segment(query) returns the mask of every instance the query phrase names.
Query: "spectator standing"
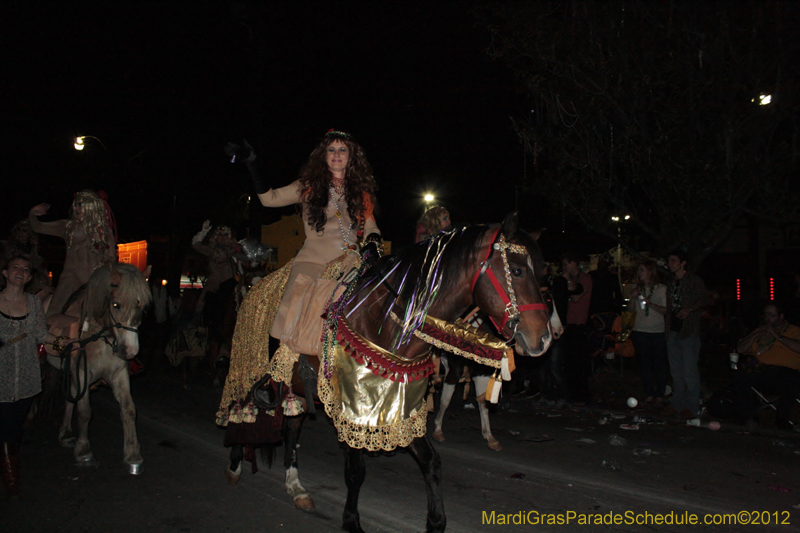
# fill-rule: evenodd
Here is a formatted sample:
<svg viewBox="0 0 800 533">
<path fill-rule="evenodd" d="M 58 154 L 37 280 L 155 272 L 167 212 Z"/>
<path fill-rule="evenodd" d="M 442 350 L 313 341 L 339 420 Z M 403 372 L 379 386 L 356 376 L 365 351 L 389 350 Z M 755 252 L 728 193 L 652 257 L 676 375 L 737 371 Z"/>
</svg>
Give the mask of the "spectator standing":
<svg viewBox="0 0 800 533">
<path fill-rule="evenodd" d="M 45 314 L 39 298 L 25 291 L 25 286 L 32 281 L 32 264 L 25 255 L 13 255 L 2 269 L 4 286 L 0 295 L 0 471 L 8 499 L 18 497 L 19 483 L 19 447 L 22 440 L 23 426 L 35 396 L 41 392 L 41 378 L 38 351 L 38 344 L 52 343 L 55 350 L 61 350 L 64 338 L 55 336 L 46 330 Z"/>
<path fill-rule="evenodd" d="M 616 274 L 611 271 L 611 261 L 606 257 L 601 257 L 598 262 L 597 268 L 589 273 L 592 279 L 592 288 L 591 301 L 589 311 L 590 316 L 599 313 L 613 312 L 618 315 L 622 312 L 623 300 L 622 293 L 619 280 Z"/>
<path fill-rule="evenodd" d="M 588 335 L 589 310 L 593 288 L 591 276 L 582 270 L 579 255 L 572 253 L 566 253 L 562 258 L 562 275 L 567 281 L 567 290 L 568 300 L 565 331 L 566 365 L 567 382 L 573 404 L 587 404 L 591 399 L 588 381 L 590 370 Z"/>
<path fill-rule="evenodd" d="M 630 293 L 629 310 L 637 313 L 631 337 L 636 354 L 639 358 L 641 369 L 641 377 L 646 396 L 645 403 L 663 402 L 668 373 L 666 336 L 665 331 L 665 316 L 667 309 L 667 287 L 659 281 L 657 266 L 655 261 L 647 260 L 640 263 L 637 270 L 638 282 Z"/>
<path fill-rule="evenodd" d="M 662 412 L 662 416 L 674 416 L 685 419 L 696 417 L 699 411 L 701 386 L 698 362 L 701 347 L 700 322 L 702 311 L 707 305 L 706 289 L 702 279 L 687 271 L 687 255 L 682 251 L 678 250 L 669 254 L 667 265 L 672 277 L 667 294 L 667 303 L 666 322 L 668 357 L 673 384 L 673 394 L 671 402 Z"/>
</svg>

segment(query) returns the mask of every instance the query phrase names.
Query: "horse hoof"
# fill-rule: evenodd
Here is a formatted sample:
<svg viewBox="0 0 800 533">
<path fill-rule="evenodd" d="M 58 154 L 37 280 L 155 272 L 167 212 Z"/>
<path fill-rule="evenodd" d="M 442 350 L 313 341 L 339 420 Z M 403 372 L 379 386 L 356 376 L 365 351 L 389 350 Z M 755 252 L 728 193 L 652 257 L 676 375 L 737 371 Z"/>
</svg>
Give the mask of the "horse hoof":
<svg viewBox="0 0 800 533">
<path fill-rule="evenodd" d="M 443 442 L 446 440 L 444 434 L 440 431 L 435 431 L 432 438 L 438 442 Z"/>
<path fill-rule="evenodd" d="M 488 441 L 488 447 L 493 450 L 496 451 L 502 451 L 502 446 L 499 441 L 496 440 L 496 439 L 492 439 Z"/>
<path fill-rule="evenodd" d="M 96 462 L 92 454 L 87 456 L 76 457 L 76 466 L 81 467 L 91 467 L 96 466 Z"/>
<path fill-rule="evenodd" d="M 242 471 L 242 467 L 241 462 L 235 471 L 231 471 L 230 467 L 226 467 L 225 472 L 225 477 L 229 485 L 235 485 L 239 482 L 241 475 Z"/>
<path fill-rule="evenodd" d="M 310 496 L 306 495 L 301 495 L 303 496 L 298 496 L 294 498 L 294 503 L 296 508 L 302 510 L 311 510 L 315 509 L 314 503 Z"/>
<path fill-rule="evenodd" d="M 133 475 L 137 475 L 141 474 L 142 468 L 142 464 L 140 463 L 136 463 L 138 464 L 128 464 L 127 463 L 126 468 L 129 474 Z"/>
<path fill-rule="evenodd" d="M 59 441 L 61 446 L 67 448 L 75 448 L 77 439 L 75 437 L 71 437 L 69 438 L 65 438 Z"/>
</svg>

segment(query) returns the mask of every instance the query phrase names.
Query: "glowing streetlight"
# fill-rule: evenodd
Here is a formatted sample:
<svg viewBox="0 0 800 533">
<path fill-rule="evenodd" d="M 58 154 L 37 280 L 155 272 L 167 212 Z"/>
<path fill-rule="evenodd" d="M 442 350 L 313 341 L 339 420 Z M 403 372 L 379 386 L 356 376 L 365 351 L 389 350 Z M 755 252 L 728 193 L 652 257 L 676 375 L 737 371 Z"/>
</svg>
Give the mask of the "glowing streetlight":
<svg viewBox="0 0 800 533">
<path fill-rule="evenodd" d="M 75 150 L 80 151 L 84 150 L 85 146 L 85 139 L 90 138 L 96 140 L 102 146 L 105 151 L 106 148 L 100 139 L 94 136 L 79 136 L 75 138 L 74 145 Z"/>
<path fill-rule="evenodd" d="M 618 242 L 616 252 L 617 273 L 620 286 L 622 286 L 621 269 L 622 248 L 621 243 L 621 222 L 628 221 L 631 219 L 631 215 L 627 214 L 623 216 L 615 215 L 611 216 L 611 220 L 617 225 L 617 238 Z"/>
<path fill-rule="evenodd" d="M 771 95 L 761 94 L 758 98 L 758 104 L 761 105 L 767 105 L 771 103 Z M 751 101 L 755 103 L 757 99 L 753 98 Z"/>
<path fill-rule="evenodd" d="M 425 202 L 429 204 L 432 203 L 435 199 L 434 195 L 427 193 L 429 194 L 425 194 L 424 199 Z"/>
</svg>

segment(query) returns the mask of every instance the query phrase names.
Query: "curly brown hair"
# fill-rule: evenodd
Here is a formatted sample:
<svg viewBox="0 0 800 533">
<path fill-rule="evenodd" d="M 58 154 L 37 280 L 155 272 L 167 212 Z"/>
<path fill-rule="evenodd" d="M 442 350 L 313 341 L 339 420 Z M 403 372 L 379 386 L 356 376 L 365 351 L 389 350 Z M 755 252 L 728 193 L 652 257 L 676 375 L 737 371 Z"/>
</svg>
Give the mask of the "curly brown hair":
<svg viewBox="0 0 800 533">
<path fill-rule="evenodd" d="M 309 217 L 309 225 L 318 232 L 322 231 L 327 220 L 325 213 L 329 200 L 329 191 L 333 176 L 327 165 L 326 156 L 327 148 L 335 141 L 340 141 L 348 147 L 349 159 L 345 174 L 345 198 L 350 219 L 362 223 L 367 213 L 377 211 L 377 203 L 375 197 L 376 185 L 371 167 L 361 146 L 347 133 L 330 131 L 312 152 L 307 162 L 300 171 L 300 183 L 304 202 L 307 206 Z"/>
</svg>

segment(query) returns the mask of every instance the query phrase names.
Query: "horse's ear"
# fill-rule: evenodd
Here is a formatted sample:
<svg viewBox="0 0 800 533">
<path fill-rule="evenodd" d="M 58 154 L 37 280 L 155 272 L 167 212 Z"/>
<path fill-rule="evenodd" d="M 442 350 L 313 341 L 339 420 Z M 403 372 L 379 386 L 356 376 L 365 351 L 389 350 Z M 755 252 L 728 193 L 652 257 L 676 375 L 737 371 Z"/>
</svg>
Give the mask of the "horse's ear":
<svg viewBox="0 0 800 533">
<path fill-rule="evenodd" d="M 122 276 L 116 267 L 116 264 L 111 264 L 110 279 L 112 287 L 120 286 L 119 285 L 121 281 Z"/>
<path fill-rule="evenodd" d="M 503 222 L 502 227 L 502 232 L 505 237 L 510 240 L 515 234 L 518 228 L 518 213 L 515 211 L 507 215 Z"/>
<path fill-rule="evenodd" d="M 146 269 L 144 270 L 143 275 L 145 279 L 149 280 L 150 274 L 151 276 L 152 265 L 147 265 Z"/>
<path fill-rule="evenodd" d="M 535 230 L 528 233 L 532 236 L 534 240 L 538 242 L 538 241 L 547 228 L 543 228 L 541 229 Z"/>
</svg>

